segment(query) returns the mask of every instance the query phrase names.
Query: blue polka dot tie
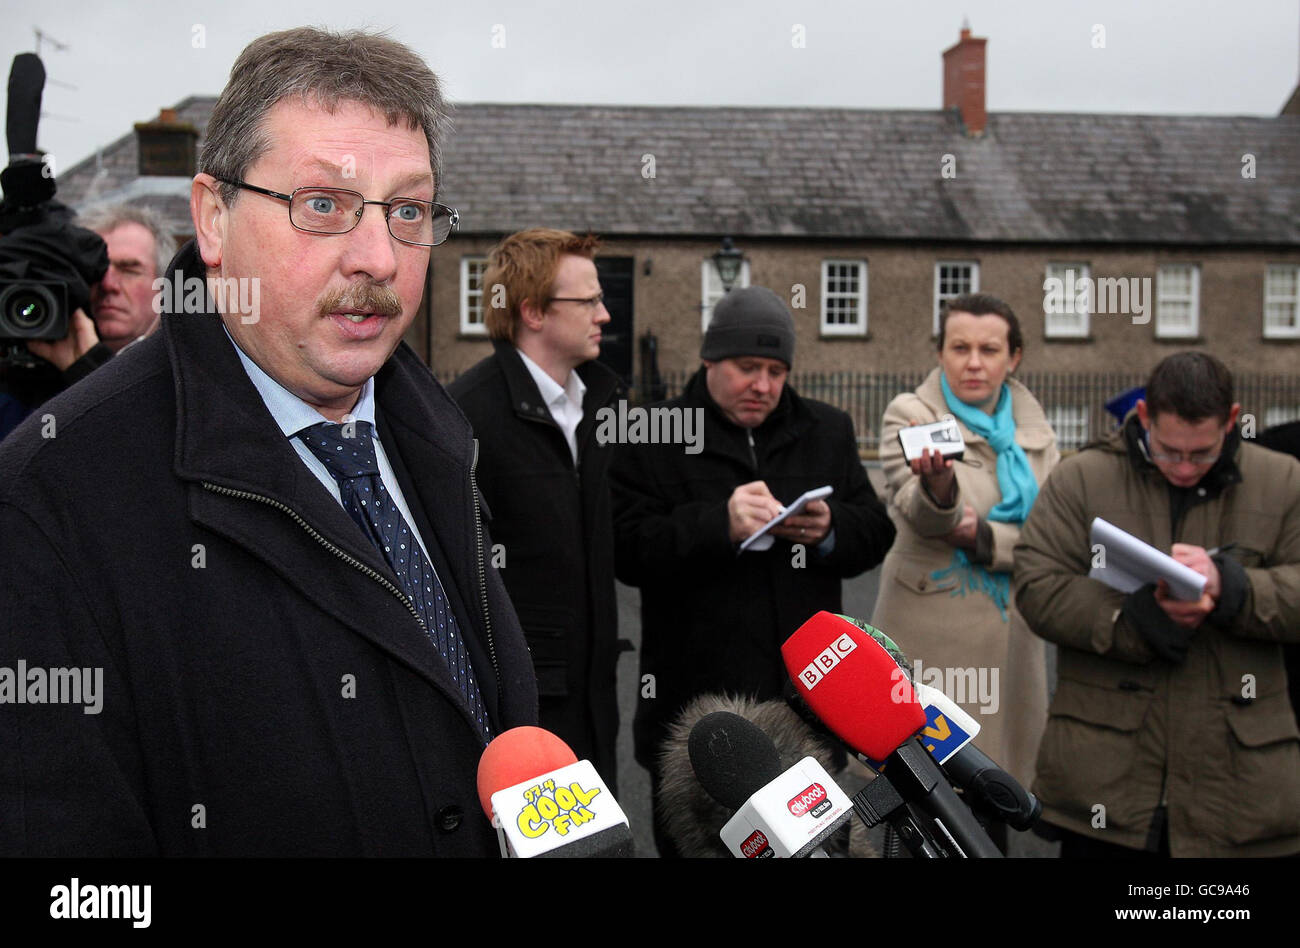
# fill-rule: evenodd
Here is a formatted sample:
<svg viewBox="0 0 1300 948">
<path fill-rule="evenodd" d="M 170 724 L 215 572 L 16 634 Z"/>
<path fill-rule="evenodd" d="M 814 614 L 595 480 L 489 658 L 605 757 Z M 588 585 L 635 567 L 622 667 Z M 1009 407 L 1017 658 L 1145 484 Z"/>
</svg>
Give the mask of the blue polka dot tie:
<svg viewBox="0 0 1300 948">
<path fill-rule="evenodd" d="M 437 575 L 410 527 L 381 481 L 370 422 L 356 420 L 346 436 L 344 425 L 320 422 L 296 434 L 325 465 L 338 484 L 343 507 L 371 541 L 382 551 L 405 593 L 421 617 L 424 630 L 445 662 L 474 714 L 485 742 L 491 739 L 488 718 L 458 626 Z"/>
</svg>

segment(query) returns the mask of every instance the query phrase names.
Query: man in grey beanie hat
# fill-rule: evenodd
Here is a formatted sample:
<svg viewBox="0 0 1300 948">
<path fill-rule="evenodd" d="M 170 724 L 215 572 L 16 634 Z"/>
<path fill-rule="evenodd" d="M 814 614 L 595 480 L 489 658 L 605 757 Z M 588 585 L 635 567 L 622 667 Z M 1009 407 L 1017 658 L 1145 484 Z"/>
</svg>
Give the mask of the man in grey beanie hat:
<svg viewBox="0 0 1300 948">
<path fill-rule="evenodd" d="M 784 362 L 787 368 L 792 367 L 795 344 L 794 324 L 790 313 L 783 301 L 770 288 L 753 286 L 730 291 L 716 304 L 700 353 L 702 359 L 714 361 L 736 356 L 754 356 L 774 358 Z"/>
<path fill-rule="evenodd" d="M 731 291 L 716 306 L 701 348 L 702 366 L 679 397 L 666 403 L 667 412 L 698 412 L 704 423 L 699 453 L 687 453 L 680 445 L 639 443 L 621 446 L 611 467 L 617 578 L 642 590 L 641 694 L 634 724 L 635 759 L 651 771 L 652 794 L 658 798 L 660 749 L 674 719 L 693 698 L 704 693 L 750 693 L 760 701 L 780 696 L 786 678 L 779 645 L 817 610 L 841 612 L 841 582 L 879 564 L 893 541 L 894 527 L 863 471 L 851 418 L 837 408 L 799 396 L 787 382 L 795 347 L 794 321 L 784 301 L 770 289 L 755 286 Z M 829 485 L 833 492 L 771 530 L 772 546 L 739 553 L 739 545 L 804 491 Z M 677 848 L 656 808 L 655 835 L 661 857 L 675 854 Z"/>
</svg>

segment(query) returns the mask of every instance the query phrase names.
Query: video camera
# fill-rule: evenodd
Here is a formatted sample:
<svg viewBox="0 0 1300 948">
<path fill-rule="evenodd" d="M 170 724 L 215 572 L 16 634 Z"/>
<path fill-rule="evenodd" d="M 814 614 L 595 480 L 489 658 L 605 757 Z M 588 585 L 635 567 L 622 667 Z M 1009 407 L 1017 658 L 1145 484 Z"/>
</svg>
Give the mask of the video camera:
<svg viewBox="0 0 1300 948">
<path fill-rule="evenodd" d="M 28 340 L 59 340 L 68 335 L 71 314 L 78 309 L 90 312 L 90 287 L 101 280 L 109 265 L 106 245 L 96 233 L 72 224 L 73 211 L 55 199 L 56 182 L 35 143 L 46 71 L 37 55 L 23 52 L 14 58 L 9 80 L 6 133 L 11 162 L 0 174 L 3 199 L 0 203 L 0 361 L 31 362 L 24 343 Z"/>
</svg>

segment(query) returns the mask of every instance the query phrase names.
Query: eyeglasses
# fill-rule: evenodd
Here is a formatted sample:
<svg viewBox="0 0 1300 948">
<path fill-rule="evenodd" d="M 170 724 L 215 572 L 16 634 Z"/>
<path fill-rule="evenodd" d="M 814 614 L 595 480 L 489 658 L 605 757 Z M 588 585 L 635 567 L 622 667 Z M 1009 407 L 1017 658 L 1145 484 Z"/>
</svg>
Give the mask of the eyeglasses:
<svg viewBox="0 0 1300 948">
<path fill-rule="evenodd" d="M 1167 463 L 1179 464 L 1185 461 L 1197 466 L 1204 466 L 1212 464 L 1218 460 L 1221 453 L 1219 449 L 1213 451 L 1195 452 L 1188 454 L 1181 453 L 1175 454 L 1166 454 L 1150 450 L 1149 455 L 1152 460 Z"/>
<path fill-rule="evenodd" d="M 411 245 L 432 247 L 444 243 L 460 222 L 457 210 L 441 204 L 409 198 L 396 198 L 388 202 L 366 200 L 360 192 L 344 189 L 313 187 L 300 187 L 287 194 L 251 185 L 242 181 L 220 178 L 223 183 L 288 202 L 290 224 L 300 231 L 323 235 L 340 235 L 352 231 L 359 224 L 366 205 L 377 205 L 383 207 L 388 230 L 395 239 Z"/>
<path fill-rule="evenodd" d="M 550 297 L 547 303 L 554 302 L 573 302 L 581 304 L 588 310 L 593 310 L 603 304 L 605 296 L 601 293 L 594 296 L 585 298 L 555 297 Z"/>
<path fill-rule="evenodd" d="M 1156 451 L 1151 444 L 1150 433 L 1148 432 L 1146 443 L 1148 455 L 1152 461 L 1174 464 L 1189 463 L 1196 466 L 1206 466 L 1215 463 L 1221 455 L 1222 445 L 1210 450 L 1188 453 L 1165 453 Z"/>
</svg>

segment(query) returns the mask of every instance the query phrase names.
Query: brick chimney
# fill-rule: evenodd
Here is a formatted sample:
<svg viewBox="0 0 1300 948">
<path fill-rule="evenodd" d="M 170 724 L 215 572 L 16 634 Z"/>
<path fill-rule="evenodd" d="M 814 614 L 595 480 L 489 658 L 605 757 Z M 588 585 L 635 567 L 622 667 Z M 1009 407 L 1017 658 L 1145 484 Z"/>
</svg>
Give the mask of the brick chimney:
<svg viewBox="0 0 1300 948">
<path fill-rule="evenodd" d="M 966 134 L 973 136 L 982 135 L 986 127 L 985 86 L 986 38 L 973 38 L 968 23 L 963 22 L 958 43 L 943 52 L 944 72 L 943 109 L 957 107 Z"/>
<path fill-rule="evenodd" d="M 194 176 L 196 169 L 196 141 L 199 133 L 191 123 L 178 121 L 176 110 L 167 108 L 161 110 L 158 118 L 151 122 L 134 123 L 138 147 L 138 172 L 140 176 Z"/>
</svg>

